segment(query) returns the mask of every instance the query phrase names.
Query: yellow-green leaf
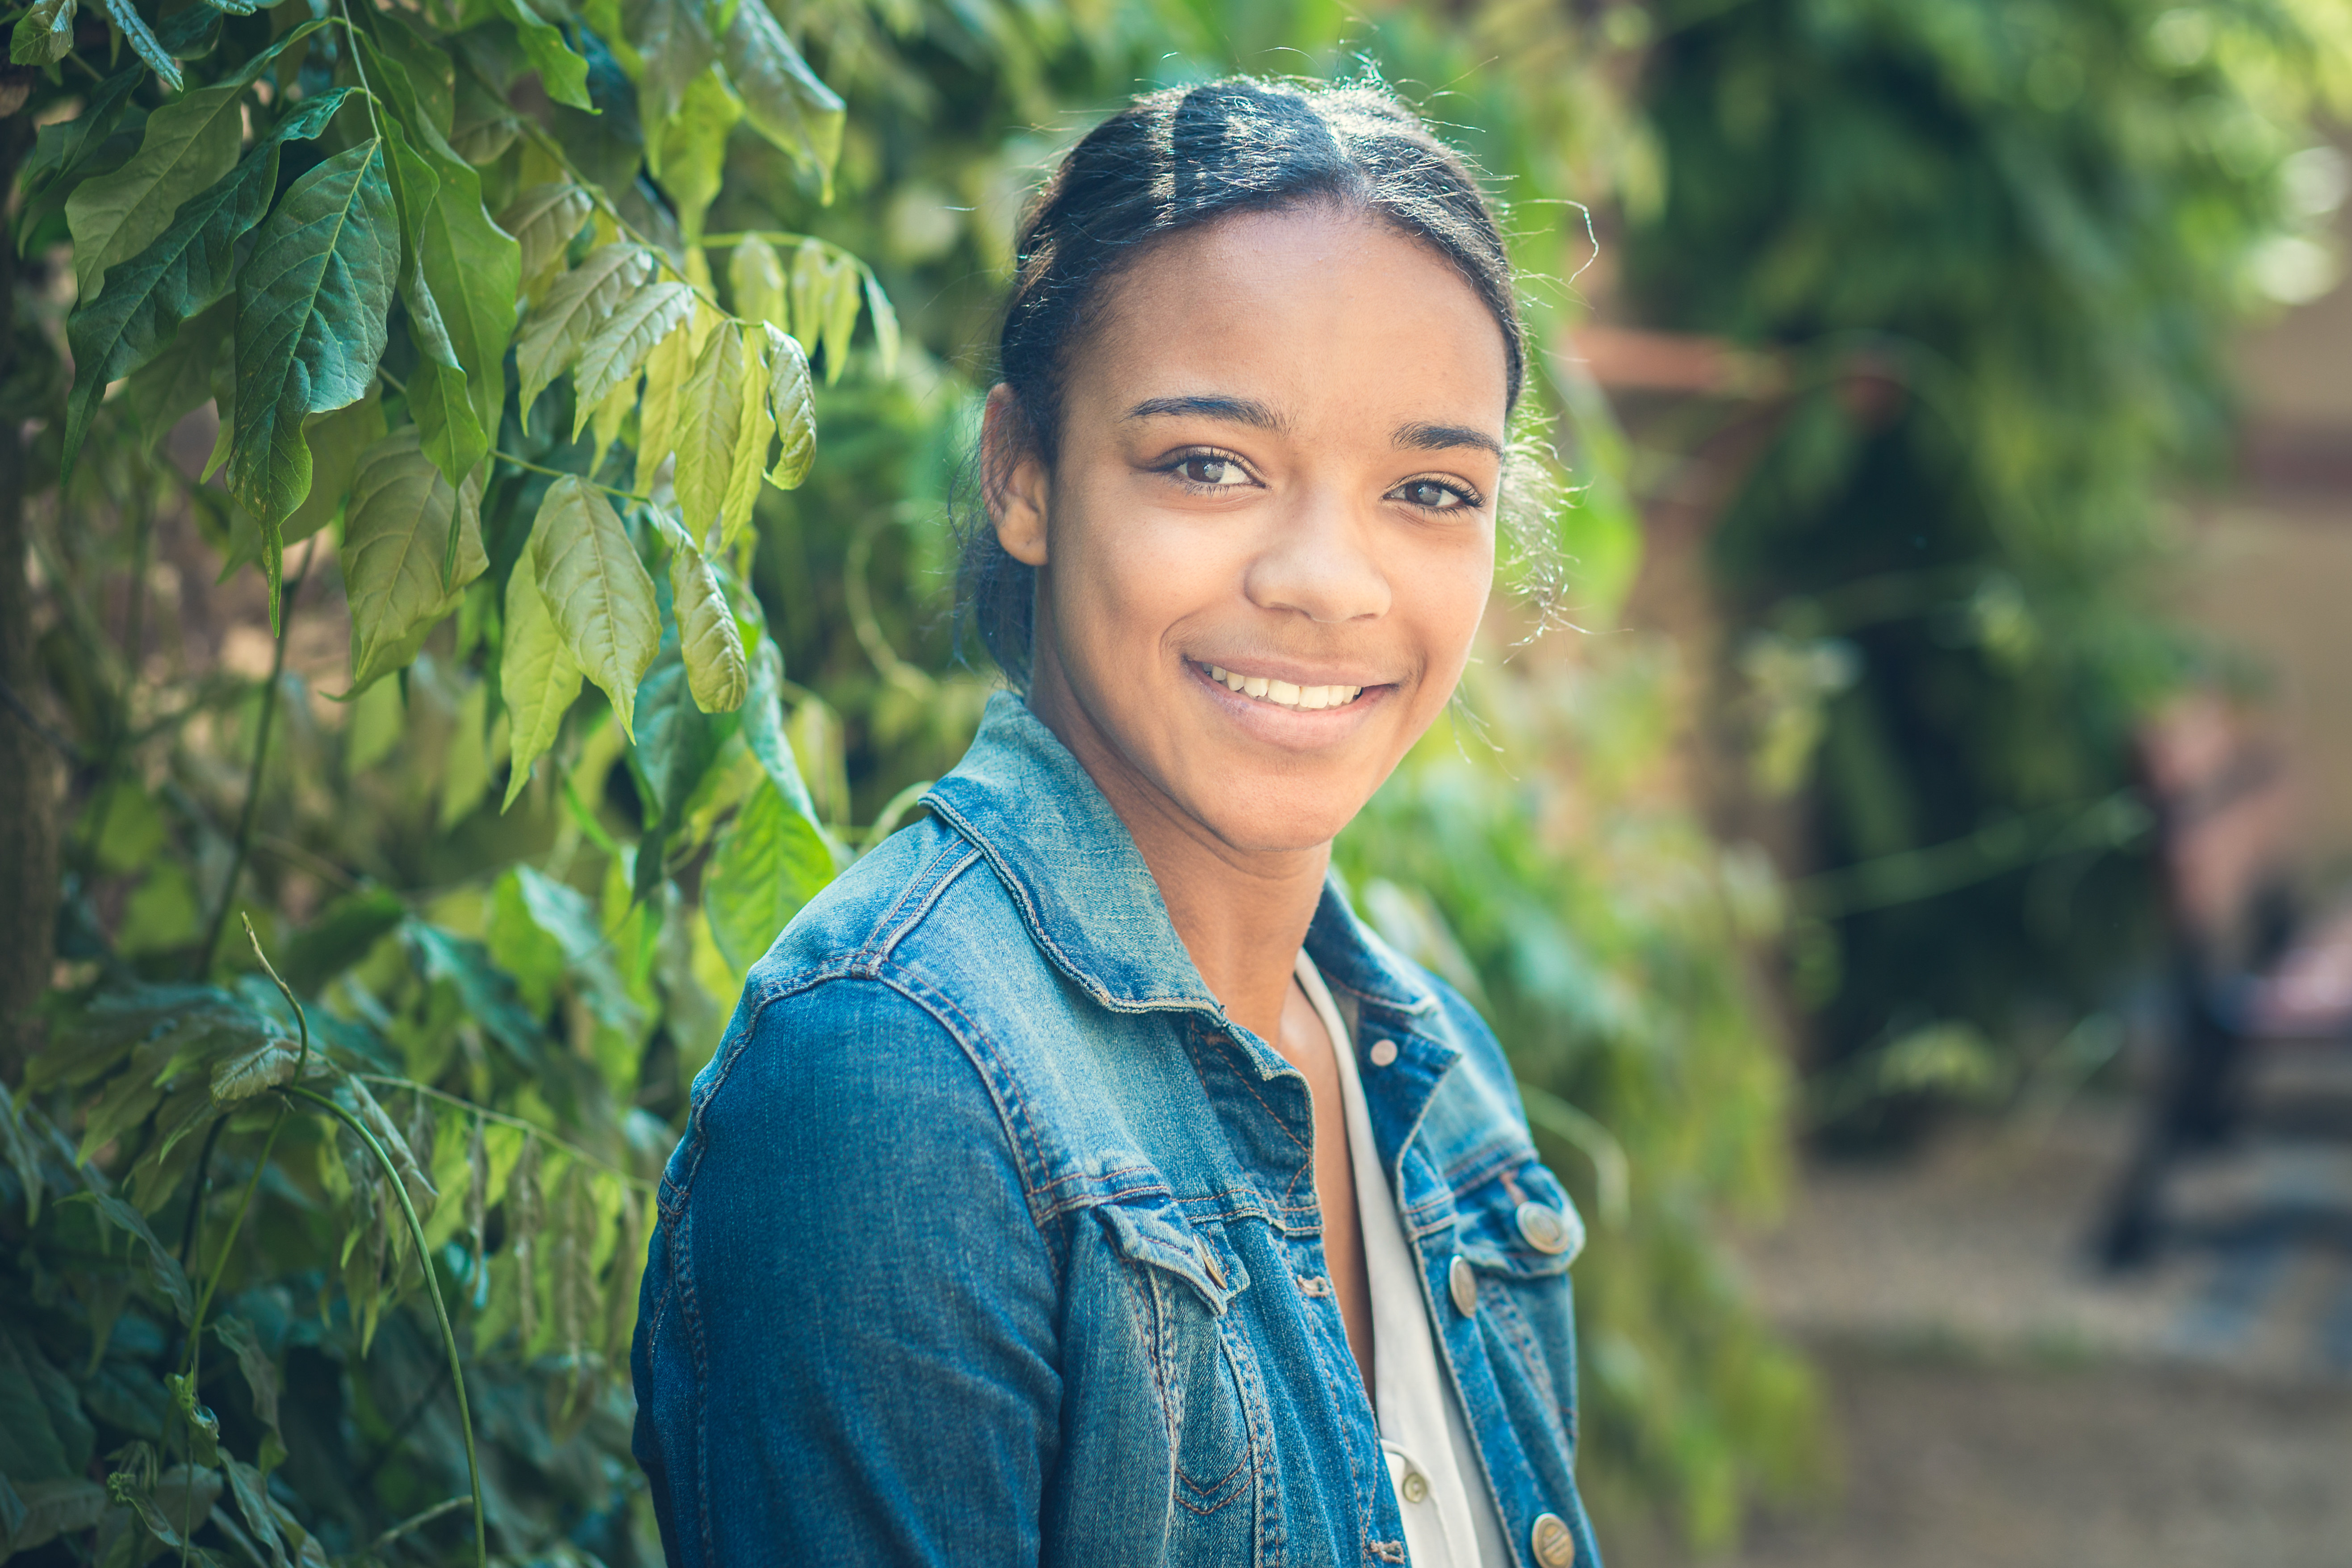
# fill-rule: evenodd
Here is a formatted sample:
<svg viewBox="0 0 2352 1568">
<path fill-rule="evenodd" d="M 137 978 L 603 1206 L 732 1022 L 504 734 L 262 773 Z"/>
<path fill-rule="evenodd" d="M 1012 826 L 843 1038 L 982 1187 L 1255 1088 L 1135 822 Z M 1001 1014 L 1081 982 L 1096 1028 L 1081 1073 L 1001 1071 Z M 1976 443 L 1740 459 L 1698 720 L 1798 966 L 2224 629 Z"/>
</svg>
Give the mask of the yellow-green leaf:
<svg viewBox="0 0 2352 1568">
<path fill-rule="evenodd" d="M 432 626 L 457 606 L 465 586 L 488 568 L 478 528 L 479 480 L 470 475 L 463 492 L 454 489 L 421 448 L 419 434 L 412 425 L 375 443 L 360 459 L 348 505 L 341 553 L 352 623 L 352 665 L 354 688 L 363 687 L 413 659 Z M 452 527 L 458 531 L 456 571 L 445 584 L 442 569 Z"/>
<path fill-rule="evenodd" d="M 721 550 L 730 549 L 749 522 L 772 434 L 773 423 L 768 400 L 772 363 L 792 341 L 772 324 L 762 321 L 746 330 L 746 360 L 740 421 L 719 520 Z"/>
<path fill-rule="evenodd" d="M 504 641 L 499 673 L 501 697 L 509 715 L 511 770 L 501 810 L 509 807 L 530 780 L 535 761 L 555 742 L 563 717 L 581 689 L 582 675 L 551 615 L 529 561 L 524 561 L 509 575 L 505 599 Z"/>
<path fill-rule="evenodd" d="M 781 257 L 767 241 L 754 234 L 737 245 L 730 258 L 728 271 L 734 312 L 747 321 L 765 320 L 789 331 L 791 322 L 787 277 Z"/>
<path fill-rule="evenodd" d="M 498 224 L 520 244 L 521 259 L 520 285 L 525 298 L 535 300 L 553 273 L 561 267 L 569 246 L 593 208 L 588 193 L 569 180 L 528 186 L 500 215 Z"/>
<path fill-rule="evenodd" d="M 635 690 L 659 647 L 660 624 L 654 586 L 619 519 L 604 497 L 575 476 L 567 475 L 551 484 L 535 518 L 530 549 L 539 585 L 550 614 L 575 663 L 609 698 L 625 733 L 633 740 Z"/>
<path fill-rule="evenodd" d="M 690 289 L 682 281 L 654 282 L 625 298 L 581 350 L 575 370 L 575 440 L 593 412 L 624 381 L 632 381 L 656 345 L 686 319 L 695 301 Z"/>
<path fill-rule="evenodd" d="M 593 463 L 601 464 L 604 455 L 618 437 L 627 415 L 635 403 L 637 392 L 637 377 L 634 373 L 623 381 L 615 384 L 593 411 Z"/>
<path fill-rule="evenodd" d="M 579 266 L 562 276 L 548 290 L 517 340 L 516 355 L 520 382 L 520 406 L 526 431 L 530 406 L 540 392 L 572 364 L 587 341 L 645 279 L 651 268 L 651 255 L 640 246 L 619 242 L 591 252 Z"/>
<path fill-rule="evenodd" d="M 680 322 L 654 348 L 647 358 L 634 485 L 640 493 L 649 492 L 653 477 L 674 448 L 680 395 L 696 363 L 692 318 L 706 309 L 698 302 L 691 306 L 688 320 Z"/>
<path fill-rule="evenodd" d="M 689 82 L 677 111 L 647 142 L 648 168 L 672 198 L 682 234 L 690 242 L 699 241 L 706 212 L 720 188 L 724 169 L 724 149 L 728 135 L 744 110 L 715 68 L 702 72 Z"/>
<path fill-rule="evenodd" d="M 746 357 L 743 335 L 736 323 L 722 323 L 705 344 L 680 394 L 677 418 L 675 488 L 685 526 L 692 539 L 706 540 L 723 514 L 743 426 Z"/>
<path fill-rule="evenodd" d="M 877 348 L 882 373 L 886 377 L 894 374 L 900 345 L 900 329 L 894 307 L 874 275 L 869 269 L 865 275 L 865 296 L 875 332 Z"/>
<path fill-rule="evenodd" d="M 814 458 L 816 438 L 813 384 L 807 362 L 796 340 L 786 337 L 772 357 L 768 396 L 773 424 L 781 443 L 776 462 L 766 477 L 770 482 L 783 489 L 794 489 L 805 479 Z"/>
<path fill-rule="evenodd" d="M 748 668 L 740 634 L 709 563 L 692 546 L 681 544 L 672 550 L 669 566 L 681 653 L 687 668 L 689 689 L 698 707 L 706 712 L 731 711 L 742 705 L 748 687 Z"/>
</svg>

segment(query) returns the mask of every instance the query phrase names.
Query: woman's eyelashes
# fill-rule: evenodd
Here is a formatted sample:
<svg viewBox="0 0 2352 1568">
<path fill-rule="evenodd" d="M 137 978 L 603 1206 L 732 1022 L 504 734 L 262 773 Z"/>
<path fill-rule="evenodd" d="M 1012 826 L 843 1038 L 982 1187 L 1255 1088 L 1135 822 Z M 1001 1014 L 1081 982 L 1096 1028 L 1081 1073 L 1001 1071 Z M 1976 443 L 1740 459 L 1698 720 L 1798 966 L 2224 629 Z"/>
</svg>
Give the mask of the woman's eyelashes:
<svg viewBox="0 0 2352 1568">
<path fill-rule="evenodd" d="M 1475 510 L 1483 504 L 1483 497 L 1461 481 L 1428 477 L 1409 479 L 1390 491 L 1385 499 L 1397 500 L 1423 510 L 1439 511 Z"/>
<path fill-rule="evenodd" d="M 1256 487 L 1262 484 L 1234 455 L 1213 449 L 1195 449 L 1176 454 L 1156 465 L 1156 471 L 1171 476 L 1192 493 L 1213 495 L 1228 493 L 1246 486 Z M 1387 492 L 1382 499 L 1402 502 L 1422 510 L 1433 512 L 1479 509 L 1485 498 L 1470 485 L 1456 479 L 1425 476 L 1410 479 Z"/>
</svg>

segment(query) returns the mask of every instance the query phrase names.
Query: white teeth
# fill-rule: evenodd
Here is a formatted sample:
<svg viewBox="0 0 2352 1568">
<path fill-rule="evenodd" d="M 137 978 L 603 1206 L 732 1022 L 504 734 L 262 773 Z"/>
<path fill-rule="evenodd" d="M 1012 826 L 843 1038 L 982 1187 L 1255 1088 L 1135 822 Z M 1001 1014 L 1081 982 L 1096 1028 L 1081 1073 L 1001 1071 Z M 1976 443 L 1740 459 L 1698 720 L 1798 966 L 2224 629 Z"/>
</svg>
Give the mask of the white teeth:
<svg viewBox="0 0 2352 1568">
<path fill-rule="evenodd" d="M 1299 710 L 1318 710 L 1347 705 L 1356 700 L 1363 689 L 1356 686 L 1328 685 L 1301 687 L 1289 682 L 1260 677 L 1245 677 L 1213 665 L 1207 667 L 1211 679 L 1257 700 Z"/>
</svg>

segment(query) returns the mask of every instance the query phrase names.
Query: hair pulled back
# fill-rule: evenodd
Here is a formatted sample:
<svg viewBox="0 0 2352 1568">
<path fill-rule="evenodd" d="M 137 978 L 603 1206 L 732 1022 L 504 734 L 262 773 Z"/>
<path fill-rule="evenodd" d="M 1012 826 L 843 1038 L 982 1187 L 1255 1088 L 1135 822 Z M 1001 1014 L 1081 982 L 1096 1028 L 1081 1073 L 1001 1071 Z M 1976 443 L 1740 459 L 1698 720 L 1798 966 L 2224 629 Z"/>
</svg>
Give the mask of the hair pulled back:
<svg viewBox="0 0 2352 1568">
<path fill-rule="evenodd" d="M 1318 201 L 1379 219 L 1444 254 L 1486 304 L 1506 341 L 1508 406 L 1516 407 L 1525 375 L 1526 343 L 1501 232 L 1468 165 L 1398 99 L 1377 84 L 1317 88 L 1239 77 L 1142 95 L 1088 132 L 1063 159 L 1026 211 L 1016 239 L 1016 275 L 999 339 L 999 377 L 1013 395 L 1024 437 L 1050 464 L 1056 452 L 1064 381 L 1073 349 L 1093 327 L 1108 284 L 1160 239 L 1238 214 L 1276 210 Z M 1006 553 L 984 517 L 973 517 L 965 530 L 958 572 L 958 612 L 1016 689 L 1028 681 L 1034 617 L 1034 570 Z"/>
</svg>

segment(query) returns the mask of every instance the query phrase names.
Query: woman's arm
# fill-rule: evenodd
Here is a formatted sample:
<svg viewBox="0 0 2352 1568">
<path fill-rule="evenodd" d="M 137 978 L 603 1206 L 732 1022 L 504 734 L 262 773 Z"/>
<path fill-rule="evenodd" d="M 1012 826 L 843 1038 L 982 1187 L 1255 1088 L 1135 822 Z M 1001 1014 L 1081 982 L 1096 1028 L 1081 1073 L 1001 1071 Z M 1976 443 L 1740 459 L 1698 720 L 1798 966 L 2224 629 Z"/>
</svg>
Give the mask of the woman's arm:
<svg viewBox="0 0 2352 1568">
<path fill-rule="evenodd" d="M 765 1005 L 732 1031 L 672 1169 L 645 1286 L 635 1357 L 638 1455 L 652 1479 L 672 1568 L 818 1563 L 1036 1563 L 1040 1492 L 1055 1458 L 1060 1394 L 1055 1335 L 1057 1288 L 1046 1245 L 1032 1219 L 1003 1119 L 961 1045 L 926 1010 L 881 981 L 841 979 Z"/>
</svg>

